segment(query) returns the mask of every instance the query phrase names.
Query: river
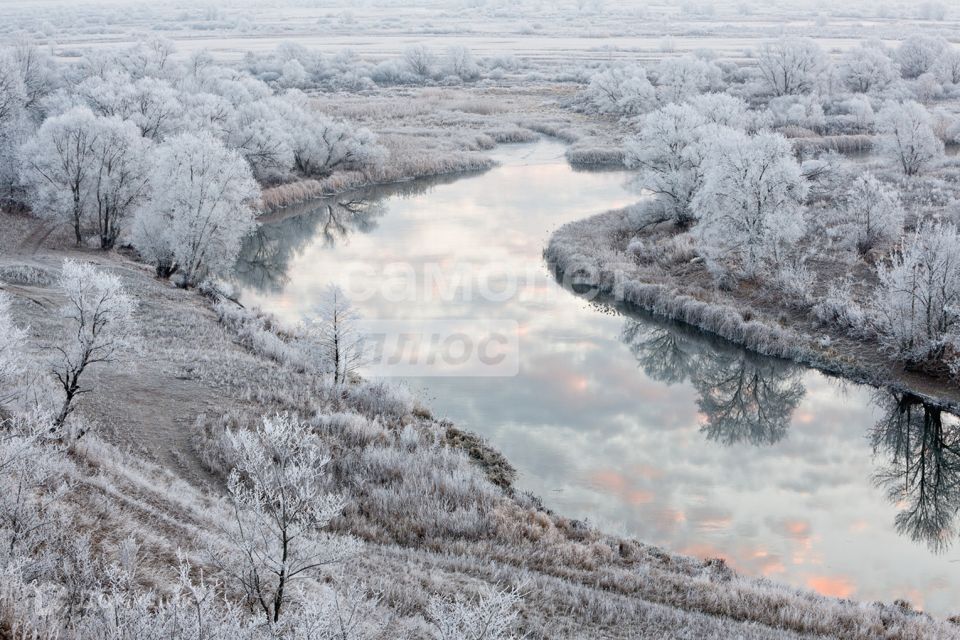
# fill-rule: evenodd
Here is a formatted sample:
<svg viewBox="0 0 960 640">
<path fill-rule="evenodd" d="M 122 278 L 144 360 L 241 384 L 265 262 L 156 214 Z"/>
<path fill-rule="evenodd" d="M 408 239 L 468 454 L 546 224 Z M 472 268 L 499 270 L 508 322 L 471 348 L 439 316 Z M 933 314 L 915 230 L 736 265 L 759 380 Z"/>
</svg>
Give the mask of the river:
<svg viewBox="0 0 960 640">
<path fill-rule="evenodd" d="M 518 468 L 517 488 L 535 493 L 550 509 L 676 552 L 702 557 L 723 557 L 735 570 L 835 596 L 889 602 L 899 598 L 936 615 L 960 614 L 960 547 L 954 519 L 960 506 L 960 429 L 955 418 L 883 392 L 837 380 L 787 362 L 763 358 L 676 323 L 667 323 L 636 312 L 595 304 L 561 287 L 543 262 L 542 251 L 552 231 L 563 223 L 636 201 L 625 171 L 575 171 L 564 162 L 562 144 L 543 140 L 533 144 L 500 146 L 494 155 L 502 165 L 482 174 L 380 187 L 296 207 L 267 222 L 247 244 L 237 271 L 244 301 L 293 322 L 310 316 L 323 289 L 333 281 L 350 291 L 367 292 L 353 301 L 364 317 L 412 324 L 448 319 L 510 323 L 519 337 L 518 374 L 501 376 L 417 376 L 403 380 L 436 414 L 484 436 Z M 411 275 L 420 283 L 409 296 L 396 292 Z M 440 289 L 426 275 L 438 271 L 448 278 Z"/>
</svg>

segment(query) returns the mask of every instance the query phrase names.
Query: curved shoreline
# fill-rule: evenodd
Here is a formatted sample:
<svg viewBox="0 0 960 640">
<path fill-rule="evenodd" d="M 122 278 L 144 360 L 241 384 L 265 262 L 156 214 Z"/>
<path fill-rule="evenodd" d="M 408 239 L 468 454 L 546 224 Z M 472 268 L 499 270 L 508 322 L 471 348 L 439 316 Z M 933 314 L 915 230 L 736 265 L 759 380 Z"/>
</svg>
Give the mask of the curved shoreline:
<svg viewBox="0 0 960 640">
<path fill-rule="evenodd" d="M 879 366 L 870 366 L 842 356 L 828 346 L 823 346 L 817 337 L 789 326 L 775 325 L 765 319 L 745 318 L 741 309 L 727 302 L 707 302 L 682 289 L 680 285 L 644 281 L 636 277 L 636 266 L 612 244 L 612 236 L 624 231 L 626 209 L 605 212 L 563 225 L 552 234 L 543 255 L 563 285 L 590 289 L 658 316 L 685 323 L 762 355 L 784 359 L 851 382 L 913 395 L 925 402 L 937 405 L 951 412 L 960 413 L 960 392 L 949 390 L 943 380 L 921 374 L 914 376 L 936 388 L 924 391 L 905 379 L 905 374 Z M 858 341 L 859 348 L 870 349 L 872 345 Z"/>
</svg>

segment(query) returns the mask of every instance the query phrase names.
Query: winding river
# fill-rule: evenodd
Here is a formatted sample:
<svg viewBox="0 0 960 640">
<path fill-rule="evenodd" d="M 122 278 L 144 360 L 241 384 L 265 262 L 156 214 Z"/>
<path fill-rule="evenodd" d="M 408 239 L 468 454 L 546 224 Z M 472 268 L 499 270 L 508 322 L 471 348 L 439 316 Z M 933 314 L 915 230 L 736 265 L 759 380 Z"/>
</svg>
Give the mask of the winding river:
<svg viewBox="0 0 960 640">
<path fill-rule="evenodd" d="M 760 357 L 689 328 L 626 309 L 594 304 L 561 287 L 541 259 L 550 232 L 565 222 L 636 201 L 624 171 L 582 172 L 567 166 L 559 143 L 545 141 L 499 147 L 495 155 L 502 165 L 482 174 L 374 188 L 296 207 L 267 221 L 246 245 L 238 270 L 243 300 L 294 322 L 310 316 L 323 289 L 333 281 L 350 291 L 366 291 L 353 301 L 364 317 L 415 324 L 440 319 L 485 319 L 511 323 L 519 337 L 519 374 L 501 377 L 409 377 L 404 382 L 423 397 L 433 412 L 486 437 L 518 468 L 518 488 L 537 494 L 550 509 L 682 554 L 723 558 L 736 570 L 836 596 L 890 602 L 899 598 L 936 615 L 960 614 L 960 544 L 956 516 L 960 506 L 960 427 L 956 418 L 904 398 L 847 383 L 786 362 Z M 403 296 L 396 291 L 411 277 L 421 284 Z M 426 274 L 445 276 L 439 287 Z"/>
</svg>

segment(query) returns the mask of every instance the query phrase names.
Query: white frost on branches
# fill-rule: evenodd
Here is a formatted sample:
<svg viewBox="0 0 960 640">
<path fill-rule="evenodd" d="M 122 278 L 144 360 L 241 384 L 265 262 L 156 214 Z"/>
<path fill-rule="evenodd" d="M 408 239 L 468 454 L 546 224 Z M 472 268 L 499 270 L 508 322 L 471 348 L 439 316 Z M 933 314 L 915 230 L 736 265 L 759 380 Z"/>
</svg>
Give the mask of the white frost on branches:
<svg viewBox="0 0 960 640">
<path fill-rule="evenodd" d="M 131 347 L 134 330 L 133 313 L 136 301 L 125 292 L 119 277 L 96 269 L 92 264 L 64 260 L 58 285 L 67 299 L 61 311 L 67 328 L 64 343 L 54 348 L 56 354 L 50 364 L 53 376 L 64 393 L 64 399 L 55 423 L 60 426 L 74 409 L 73 402 L 77 396 L 90 390 L 81 386 L 81 378 L 87 367 L 94 364 L 112 362 L 122 353 Z"/>
<path fill-rule="evenodd" d="M 253 230 L 256 224 L 252 207 L 260 192 L 247 163 L 234 151 L 226 148 L 210 134 L 185 134 L 169 139 L 154 152 L 151 180 L 152 198 L 137 211 L 133 233 L 133 244 L 144 257 L 155 265 L 158 276 L 169 276 L 179 271 L 187 285 L 194 285 L 208 277 L 225 273 L 233 266 L 243 238 Z"/>
<path fill-rule="evenodd" d="M 352 538 L 327 534 L 321 531 L 343 510 L 344 498 L 326 491 L 326 468 L 331 459 L 306 425 L 290 415 L 279 414 L 264 418 L 256 430 L 243 430 L 229 434 L 236 464 L 228 479 L 228 490 L 234 512 L 234 522 L 227 532 L 233 547 L 226 553 L 214 550 L 215 559 L 243 590 L 250 606 L 260 611 L 271 624 L 277 623 L 293 593 L 291 587 L 305 578 L 315 576 L 324 567 L 344 560 L 358 552 L 358 543 Z"/>
<path fill-rule="evenodd" d="M 808 187 L 793 156 L 790 143 L 778 134 L 762 133 L 752 137 L 738 131 L 726 130 L 711 148 L 703 185 L 694 198 L 692 206 L 699 216 L 699 222 L 694 229 L 700 252 L 715 268 L 752 278 L 767 264 L 778 265 L 795 242 L 802 237 L 805 227 L 802 206 Z"/>
</svg>

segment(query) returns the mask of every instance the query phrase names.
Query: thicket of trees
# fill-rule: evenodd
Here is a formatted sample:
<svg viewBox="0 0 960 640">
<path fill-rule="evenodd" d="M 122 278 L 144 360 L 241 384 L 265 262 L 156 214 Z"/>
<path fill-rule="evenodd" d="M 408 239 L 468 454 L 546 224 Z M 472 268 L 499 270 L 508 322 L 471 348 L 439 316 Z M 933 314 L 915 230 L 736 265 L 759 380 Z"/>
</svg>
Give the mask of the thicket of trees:
<svg viewBox="0 0 960 640">
<path fill-rule="evenodd" d="M 831 61 L 813 40 L 784 40 L 759 49 L 756 68 L 736 71 L 703 55 L 665 60 L 648 71 L 638 66 L 611 67 L 596 74 L 578 98 L 580 108 L 619 117 L 627 132 L 622 152 L 627 167 L 637 170 L 637 183 L 649 196 L 629 214 L 639 231 L 668 221 L 704 261 L 720 286 L 735 287 L 740 279 L 752 280 L 786 302 L 859 336 L 874 336 L 892 357 L 915 367 L 960 369 L 960 334 L 953 291 L 960 288 L 960 274 L 953 263 L 957 231 L 952 224 L 927 221 L 919 209 L 905 238 L 907 211 L 903 187 L 912 203 L 949 200 L 938 192 L 943 179 L 950 182 L 954 164 L 945 155 L 945 144 L 960 132 L 960 118 L 925 105 L 940 96 L 960 96 L 960 50 L 939 38 L 914 35 L 893 49 L 868 41 Z M 858 285 L 876 294 L 857 303 L 850 280 L 826 283 L 827 294 L 813 305 L 819 275 L 809 267 L 811 258 L 831 261 L 830 251 L 852 251 L 875 275 Z M 870 145 L 888 165 L 876 174 L 855 169 L 822 143 L 835 133 Z M 639 239 L 630 246 L 648 259 L 653 249 Z"/>
<path fill-rule="evenodd" d="M 288 83 L 269 84 L 245 71 L 217 65 L 202 52 L 181 63 L 173 62 L 170 42 L 154 39 L 123 52 L 92 52 L 74 64 L 56 64 L 40 49 L 23 43 L 0 52 L 0 193 L 5 200 L 27 204 L 39 216 L 71 224 L 78 246 L 94 230 L 100 248 L 111 249 L 118 241 L 131 242 L 165 277 L 180 272 L 184 284 L 192 285 L 210 275 L 220 274 L 235 258 L 241 238 L 253 228 L 253 212 L 261 187 L 304 178 L 326 177 L 336 171 L 367 171 L 382 165 L 388 154 L 371 133 L 314 111 L 308 98 Z M 472 61 L 468 52 L 457 51 L 456 66 L 469 75 Z"/>
</svg>

